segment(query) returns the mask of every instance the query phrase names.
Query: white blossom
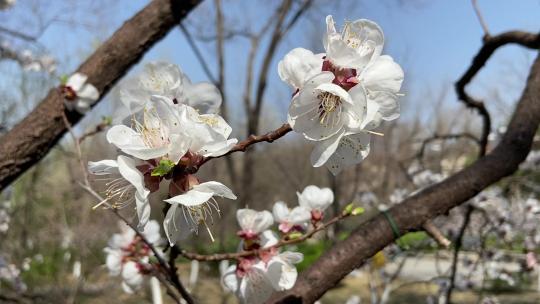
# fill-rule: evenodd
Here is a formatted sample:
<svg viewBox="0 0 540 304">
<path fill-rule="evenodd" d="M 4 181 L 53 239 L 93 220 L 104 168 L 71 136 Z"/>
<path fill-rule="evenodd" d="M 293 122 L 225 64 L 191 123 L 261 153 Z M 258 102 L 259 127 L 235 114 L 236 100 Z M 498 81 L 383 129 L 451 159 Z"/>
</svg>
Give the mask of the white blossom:
<svg viewBox="0 0 540 304">
<path fill-rule="evenodd" d="M 0 233 L 5 233 L 9 229 L 10 217 L 6 210 L 2 209 L 0 209 Z"/>
<path fill-rule="evenodd" d="M 302 134 L 307 139 L 315 142 L 315 148 L 311 156 L 311 161 L 314 167 L 325 165 L 333 174 L 337 174 L 345 168 L 359 163 L 369 154 L 370 135 L 380 125 L 381 121 L 396 119 L 399 115 L 398 93 L 403 79 L 403 72 L 399 65 L 389 56 L 381 54 L 384 42 L 384 36 L 378 25 L 371 21 L 363 19 L 348 23 L 341 34 L 336 31 L 332 16 L 327 16 L 327 32 L 324 38 L 325 54 L 314 54 L 308 50 L 297 48 L 288 53 L 278 66 L 278 70 L 280 77 L 298 91 L 293 97 L 289 112 L 288 119 L 293 130 Z"/>
<path fill-rule="evenodd" d="M 137 76 L 126 81 L 121 89 L 120 98 L 122 102 L 129 110 L 133 114 L 145 108 L 154 94 L 174 100 L 175 103 L 188 105 L 198 110 L 201 114 L 218 113 L 222 100 L 221 95 L 216 87 L 209 83 L 199 83 L 193 84 L 185 74 L 181 71 L 179 67 L 173 64 L 164 62 L 152 62 L 145 65 L 143 71 Z"/>
<path fill-rule="evenodd" d="M 132 293 L 139 289 L 144 281 L 144 276 L 152 266 L 149 263 L 149 257 L 154 254 L 145 242 L 136 234 L 134 230 L 127 226 L 124 222 L 120 222 L 121 233 L 113 235 L 104 251 L 107 255 L 106 260 L 106 265 L 111 276 L 116 276 L 121 275 L 122 279 L 122 288 L 127 293 Z M 142 233 L 146 240 L 158 250 L 162 242 L 160 231 L 160 225 L 153 220 L 148 222 L 142 231 Z"/>
<path fill-rule="evenodd" d="M 213 223 L 213 212 L 220 214 L 219 205 L 213 196 L 224 197 L 230 199 L 236 199 L 236 197 L 229 188 L 218 182 L 210 181 L 190 186 L 187 192 L 170 198 L 164 201 L 171 205 L 166 215 L 163 223 L 165 232 L 172 247 L 176 241 L 186 238 L 191 232 L 198 233 L 199 224 L 203 224 L 208 231 L 212 240 L 213 237 L 208 226 L 208 222 Z"/>
<path fill-rule="evenodd" d="M 94 85 L 88 82 L 88 76 L 78 72 L 68 78 L 66 84 L 62 86 L 62 92 L 64 99 L 64 103 L 66 107 L 70 110 L 75 110 L 81 114 L 87 112 L 91 107 L 99 98 L 99 92 Z"/>
<path fill-rule="evenodd" d="M 108 203 L 114 208 L 123 208 L 130 205 L 135 201 L 139 224 L 139 228 L 143 228 L 146 224 L 150 216 L 150 205 L 148 197 L 150 191 L 146 188 L 143 174 L 137 169 L 137 165 L 134 159 L 121 155 L 115 160 L 104 160 L 96 162 L 88 162 L 88 168 L 90 173 L 105 178 L 107 188 L 105 200 L 99 204 Z"/>
<path fill-rule="evenodd" d="M 273 224 L 274 220 L 272 214 L 268 211 L 262 211 L 258 212 L 254 210 L 250 209 L 239 209 L 236 214 L 238 222 L 241 228 L 238 234 L 241 238 L 250 239 L 257 238 L 261 233 L 269 228 Z"/>
<path fill-rule="evenodd" d="M 309 185 L 301 193 L 297 192 L 298 199 L 299 205 L 309 210 L 313 213 L 314 212 L 322 213 L 333 203 L 334 199 L 334 194 L 330 188 L 320 188 L 314 185 Z"/>
<path fill-rule="evenodd" d="M 247 304 L 261 303 L 267 300 L 274 291 L 282 291 L 292 288 L 297 278 L 298 273 L 294 265 L 302 261 L 303 257 L 302 253 L 290 252 L 284 252 L 270 258 L 270 260 L 266 262 L 257 258 L 243 260 L 237 265 L 230 266 L 226 272 L 222 279 L 225 286 L 237 295 L 241 302 Z"/>
<path fill-rule="evenodd" d="M 311 214 L 310 210 L 302 206 L 298 206 L 290 210 L 283 201 L 279 201 L 274 204 L 273 209 L 273 213 L 275 221 L 279 224 L 279 230 L 284 233 L 288 233 L 296 229 L 300 230 L 304 229 L 306 224 L 311 218 Z"/>
</svg>

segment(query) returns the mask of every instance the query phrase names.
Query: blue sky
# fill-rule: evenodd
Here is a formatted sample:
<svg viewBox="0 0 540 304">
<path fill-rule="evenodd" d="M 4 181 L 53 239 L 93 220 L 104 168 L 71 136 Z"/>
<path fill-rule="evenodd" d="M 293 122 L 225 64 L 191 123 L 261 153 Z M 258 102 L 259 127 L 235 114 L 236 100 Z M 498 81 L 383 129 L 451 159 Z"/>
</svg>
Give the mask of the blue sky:
<svg viewBox="0 0 540 304">
<path fill-rule="evenodd" d="M 394 57 L 404 68 L 406 75 L 406 84 L 403 89 L 407 96 L 402 106 L 405 119 L 433 106 L 432 96 L 451 85 L 465 70 L 481 44 L 482 31 L 469 0 L 441 1 L 416 0 L 414 5 L 396 6 L 397 1 L 366 1 L 352 9 L 342 9 L 323 11 L 317 31 L 324 31 L 324 14 L 332 14 L 339 25 L 344 20 L 354 20 L 360 18 L 372 19 L 381 25 L 386 35 L 386 52 Z M 68 73 L 74 69 L 85 55 L 89 53 L 98 41 L 102 41 L 122 23 L 148 2 L 140 0 L 122 0 L 113 5 L 108 12 L 107 27 L 89 31 L 84 28 L 70 29 L 64 24 L 50 26 L 39 40 L 63 63 L 59 70 Z M 506 47 L 497 52 L 483 72 L 470 88 L 471 92 L 481 97 L 486 96 L 486 92 L 496 90 L 511 104 L 519 96 L 529 65 L 536 54 L 516 47 Z M 492 34 L 513 29 L 518 29 L 536 32 L 540 30 L 540 0 L 480 0 L 479 4 Z M 207 79 L 180 31 L 176 28 L 144 57 L 144 61 L 165 59 L 177 63 L 195 82 Z M 285 118 L 285 108 L 289 92 L 287 86 L 280 81 L 277 75 L 277 61 L 293 47 L 311 47 L 315 43 L 309 40 L 313 25 L 306 20 L 297 25 L 280 47 L 270 73 L 270 87 L 266 96 L 268 101 L 275 104 L 281 111 L 280 117 Z M 244 64 L 247 51 L 245 40 L 235 39 L 227 45 L 227 65 L 236 67 L 228 75 L 228 90 L 232 104 L 239 101 L 242 93 Z M 254 1 L 242 9 L 250 15 L 265 17 L 268 12 Z M 214 1 L 205 1 L 192 13 L 192 17 L 213 18 L 205 15 Z M 212 45 L 201 45 L 211 65 L 215 63 Z M 444 103 L 451 107 L 459 105 L 451 89 Z M 231 1 L 236 10 L 247 2 Z M 11 13 L 25 14 L 22 8 L 16 8 Z M 50 9 L 54 10 L 61 1 L 53 1 Z M 509 110 L 504 107 L 496 110 L 503 111 Z M 257 18 L 252 17 L 256 26 Z M 109 107 L 104 105 L 99 108 Z"/>
</svg>

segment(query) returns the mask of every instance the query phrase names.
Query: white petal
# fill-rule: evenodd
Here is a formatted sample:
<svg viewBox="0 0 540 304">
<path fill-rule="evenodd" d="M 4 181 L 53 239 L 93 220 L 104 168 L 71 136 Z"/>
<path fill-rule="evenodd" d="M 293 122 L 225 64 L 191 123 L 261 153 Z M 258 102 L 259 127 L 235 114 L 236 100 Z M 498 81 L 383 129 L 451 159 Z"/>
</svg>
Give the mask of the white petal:
<svg viewBox="0 0 540 304">
<path fill-rule="evenodd" d="M 290 211 L 289 218 L 289 222 L 292 224 L 303 224 L 311 219 L 311 213 L 309 209 L 302 206 L 298 206 L 294 208 Z"/>
<path fill-rule="evenodd" d="M 129 290 L 137 290 L 142 285 L 144 278 L 142 274 L 140 273 L 136 263 L 134 262 L 130 261 L 126 263 L 125 263 L 123 267 L 122 272 L 123 283 L 124 283 L 130 288 L 125 291 L 129 292 Z"/>
<path fill-rule="evenodd" d="M 370 105 L 377 110 L 377 112 L 381 118 L 388 121 L 393 120 L 398 118 L 400 114 L 400 108 L 397 95 L 392 93 L 384 92 L 370 92 L 368 96 L 368 102 L 367 106 L 369 111 Z"/>
<path fill-rule="evenodd" d="M 340 142 L 338 148 L 326 164 L 327 168 L 335 175 L 339 173 L 346 167 L 358 164 L 369 154 L 370 146 L 370 135 L 362 131 L 361 133 L 344 136 Z"/>
<path fill-rule="evenodd" d="M 334 199 L 334 194 L 330 188 L 320 188 L 313 185 L 308 185 L 301 194 L 297 193 L 299 202 L 299 205 L 307 208 L 316 210 L 323 211 L 330 205 L 331 205 Z"/>
<path fill-rule="evenodd" d="M 84 99 L 90 100 L 94 102 L 99 98 L 99 92 L 96 88 L 96 87 L 91 84 L 86 83 L 82 86 L 81 90 L 80 90 L 76 92 L 78 97 Z"/>
<path fill-rule="evenodd" d="M 273 258 L 269 263 L 268 268 L 267 275 L 275 290 L 280 291 L 286 290 L 292 288 L 297 278 L 298 273 L 297 272 L 296 267 L 280 258 Z"/>
<path fill-rule="evenodd" d="M 201 122 L 209 124 L 212 128 L 215 131 L 221 135 L 225 138 L 229 137 L 232 131 L 232 129 L 228 123 L 221 116 L 217 114 L 206 114 L 202 115 L 199 115 L 199 120 L 200 118 Z"/>
<path fill-rule="evenodd" d="M 264 211 L 258 212 L 254 210 L 250 209 L 238 209 L 237 212 L 237 219 L 240 226 L 244 231 L 250 231 L 255 233 L 259 233 L 265 230 L 270 227 L 273 223 L 273 219 L 272 214 L 268 211 Z"/>
<path fill-rule="evenodd" d="M 135 161 L 128 157 L 120 155 L 117 159 L 119 171 L 123 178 L 132 184 L 136 189 L 141 198 L 146 198 L 150 192 L 150 191 L 145 188 L 144 179 L 143 175 L 136 167 Z"/>
<path fill-rule="evenodd" d="M 373 54 L 371 58 L 373 59 L 377 58 L 381 54 L 384 44 L 384 35 L 382 30 L 377 23 L 370 20 L 364 19 L 359 19 L 350 24 L 351 30 L 364 41 L 370 41 L 374 43 L 373 48 L 374 46 Z"/>
<path fill-rule="evenodd" d="M 359 128 L 366 119 L 367 107 L 367 102 L 366 93 L 364 89 L 361 85 L 357 85 L 348 91 L 350 95 L 352 100 L 352 104 L 344 104 L 346 111 L 350 118 L 348 121 L 348 127 L 351 129 L 355 128 Z"/>
<path fill-rule="evenodd" d="M 72 89 L 76 92 L 78 92 L 80 90 L 87 80 L 88 76 L 81 73 L 76 73 L 69 77 L 69 78 L 66 84 L 66 86 L 70 87 Z"/>
<path fill-rule="evenodd" d="M 198 110 L 200 114 L 218 113 L 222 102 L 222 97 L 218 89 L 215 85 L 204 82 L 200 82 L 202 83 L 193 84 L 185 88 L 184 96 L 187 102 L 186 104 Z"/>
<path fill-rule="evenodd" d="M 206 182 L 193 186 L 193 190 L 203 192 L 211 193 L 214 195 L 231 199 L 235 199 L 237 198 L 230 189 L 221 183 L 213 181 L 208 181 L 210 182 Z"/>
<path fill-rule="evenodd" d="M 275 219 L 275 221 L 280 223 L 284 221 L 288 218 L 290 212 L 286 204 L 282 201 L 279 201 L 274 204 L 273 209 L 273 215 Z"/>
<path fill-rule="evenodd" d="M 321 72 L 323 60 L 321 55 L 314 55 L 313 52 L 303 48 L 295 48 L 288 53 L 278 64 L 278 73 L 281 79 L 296 89 L 302 88 L 304 84 L 308 79 Z"/>
<path fill-rule="evenodd" d="M 272 284 L 269 280 L 265 272 L 263 265 L 256 265 L 257 266 L 253 266 L 243 279 L 240 284 L 240 288 L 238 293 L 243 303 L 247 304 L 258 303 L 264 303 L 271 295 L 274 291 Z M 259 263 L 263 264 L 262 262 Z"/>
<path fill-rule="evenodd" d="M 232 265 L 225 271 L 223 276 L 222 277 L 222 281 L 223 285 L 229 289 L 230 291 L 235 293 L 238 291 L 239 287 L 239 281 L 236 274 L 236 265 Z"/>
<path fill-rule="evenodd" d="M 168 154 L 168 158 L 175 164 L 179 162 L 182 157 L 187 153 L 192 142 L 191 138 L 181 134 L 172 134 L 169 136 L 170 142 Z"/>
<path fill-rule="evenodd" d="M 392 60 L 392 56 L 384 55 L 375 59 L 362 73 L 359 78 L 361 82 L 368 91 L 385 91 L 391 93 L 398 93 L 404 78 L 404 73 L 400 66 Z"/>
<path fill-rule="evenodd" d="M 275 245 L 279 242 L 279 239 L 277 235 L 271 230 L 264 230 L 260 235 L 260 243 L 263 248 L 268 248 Z"/>
<path fill-rule="evenodd" d="M 144 228 L 148 222 L 151 212 L 151 208 L 149 200 L 147 196 L 142 195 L 137 192 L 135 195 L 136 209 L 139 221 L 138 225 L 138 229 L 140 230 L 144 229 Z"/>
<path fill-rule="evenodd" d="M 316 142 L 315 147 L 311 154 L 311 162 L 314 167 L 319 167 L 325 164 L 338 147 L 340 141 L 344 134 L 344 132 L 335 135 L 325 140 Z"/>
<path fill-rule="evenodd" d="M 113 173 L 118 172 L 118 164 L 116 160 L 103 160 L 95 162 L 89 161 L 88 164 L 88 169 L 91 174 L 98 175 L 105 175 Z"/>
<path fill-rule="evenodd" d="M 210 192 L 202 192 L 194 190 L 190 190 L 183 194 L 175 196 L 170 198 L 163 201 L 173 204 L 180 204 L 186 206 L 197 206 L 202 204 L 208 201 L 214 194 Z"/>
<path fill-rule="evenodd" d="M 170 246 L 172 246 L 177 242 L 185 239 L 189 236 L 191 232 L 189 227 L 184 216 L 180 206 L 172 203 L 165 217 L 163 222 L 164 232 L 166 235 L 169 242 Z"/>
<path fill-rule="evenodd" d="M 161 239 L 160 230 L 160 226 L 158 222 L 154 220 L 151 220 L 146 224 L 144 228 L 143 233 L 147 240 L 152 244 L 157 244 Z"/>
<path fill-rule="evenodd" d="M 145 145 L 141 137 L 138 133 L 124 125 L 116 125 L 111 128 L 107 133 L 107 140 L 116 146 L 124 152 L 137 158 L 145 160 L 156 158 L 166 155 L 168 151 L 168 147 L 166 146 L 158 147 L 154 148 L 150 148 Z"/>
<path fill-rule="evenodd" d="M 106 260 L 106 265 L 109 271 L 109 275 L 115 276 L 119 275 L 121 273 L 122 265 L 122 255 L 120 251 L 112 250 L 110 250 L 107 255 Z"/>
</svg>

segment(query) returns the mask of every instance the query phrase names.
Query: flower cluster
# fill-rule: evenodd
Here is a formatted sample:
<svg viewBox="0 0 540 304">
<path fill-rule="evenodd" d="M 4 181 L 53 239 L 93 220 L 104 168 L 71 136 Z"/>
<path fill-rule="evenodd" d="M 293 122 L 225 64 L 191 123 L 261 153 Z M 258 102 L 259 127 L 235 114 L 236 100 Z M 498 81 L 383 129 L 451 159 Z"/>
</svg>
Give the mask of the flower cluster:
<svg viewBox="0 0 540 304">
<path fill-rule="evenodd" d="M 106 139 L 123 153 L 114 160 L 105 160 L 89 163 L 89 172 L 104 178 L 107 187 L 105 200 L 100 203 L 112 208 L 121 208 L 135 204 L 139 221 L 139 229 L 143 228 L 150 218 L 150 206 L 149 195 L 159 189 L 163 182 L 168 181 L 168 197 L 165 201 L 170 205 L 164 220 L 164 229 L 171 246 L 177 241 L 185 238 L 192 232 L 197 233 L 200 225 L 204 225 L 212 237 L 208 223 L 212 223 L 214 213 L 219 215 L 220 210 L 215 197 L 237 199 L 230 189 L 221 183 L 213 181 L 202 182 L 194 175 L 205 158 L 220 156 L 226 153 L 237 143 L 237 139 L 229 139 L 232 129 L 217 112 L 221 103 L 221 96 L 215 87 L 206 83 L 192 84 L 176 65 L 159 62 L 148 64 L 140 75 L 128 81 L 122 89 L 120 94 L 122 102 L 131 112 L 131 121 L 129 125 L 122 124 L 113 126 L 107 133 Z"/>
<path fill-rule="evenodd" d="M 136 234 L 134 230 L 129 228 L 123 221 L 120 225 L 122 233 L 114 234 L 108 242 L 108 246 L 104 250 L 107 255 L 106 261 L 106 265 L 109 270 L 110 275 L 115 276 L 121 275 L 122 279 L 122 287 L 126 293 L 132 293 L 141 287 L 145 278 L 144 276 L 152 273 L 158 266 L 150 260 L 155 256 L 149 246 Z M 163 243 L 160 233 L 160 225 L 155 221 L 149 221 L 142 234 L 148 242 L 158 250 L 160 245 Z"/>
<path fill-rule="evenodd" d="M 311 162 L 316 168 L 325 165 L 334 174 L 338 174 L 345 167 L 357 164 L 368 155 L 370 147 L 370 134 L 379 134 L 372 131 L 379 126 L 382 120 L 393 120 L 399 116 L 398 96 L 404 76 L 401 68 L 389 55 L 381 55 L 384 43 L 383 32 L 377 24 L 371 21 L 362 19 L 346 23 L 341 33 L 337 32 L 332 16 L 327 16 L 327 32 L 323 38 L 326 54 L 314 54 L 307 49 L 297 48 L 289 52 L 280 62 L 278 68 L 280 78 L 293 87 L 294 92 L 288 115 L 289 123 L 294 131 L 300 133 L 308 140 L 313 141 L 316 145 L 311 155 Z"/>
<path fill-rule="evenodd" d="M 7 41 L 3 40 L 0 40 L 0 58 L 5 58 L 13 60 L 19 64 L 25 71 L 40 72 L 44 72 L 52 74 L 56 71 L 57 64 L 55 59 L 49 55 L 45 54 L 39 55 L 33 54 L 35 53 L 28 49 L 23 49 L 17 48 Z M 0 10 L 2 10 L 2 1 L 0 1 Z"/>
<path fill-rule="evenodd" d="M 223 272 L 223 284 L 238 296 L 242 303 L 262 303 L 275 291 L 289 290 L 295 283 L 297 276 L 297 271 L 294 265 L 302 261 L 303 257 L 301 253 L 289 251 L 279 252 L 279 242 L 295 239 L 303 235 L 310 228 L 309 221 L 314 229 L 322 222 L 324 210 L 331 205 L 334 199 L 333 192 L 328 188 L 321 188 L 311 185 L 304 189 L 303 193 L 298 193 L 299 205 L 291 210 L 282 202 L 277 202 L 273 208 L 273 214 L 268 211 L 257 211 L 250 209 L 241 209 L 237 211 L 237 219 L 241 230 L 236 234 L 242 239 L 238 251 L 256 251 L 253 255 L 240 257 L 237 264 L 229 267 Z M 278 224 L 279 237 L 270 228 L 274 223 Z"/>
</svg>

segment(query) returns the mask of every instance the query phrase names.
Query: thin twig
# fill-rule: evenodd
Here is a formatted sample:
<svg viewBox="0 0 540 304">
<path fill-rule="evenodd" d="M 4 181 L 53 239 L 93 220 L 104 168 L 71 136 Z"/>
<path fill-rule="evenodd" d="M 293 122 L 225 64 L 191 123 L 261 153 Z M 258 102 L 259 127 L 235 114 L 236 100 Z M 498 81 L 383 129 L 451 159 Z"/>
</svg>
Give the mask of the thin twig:
<svg viewBox="0 0 540 304">
<path fill-rule="evenodd" d="M 484 32 L 484 36 L 486 40 L 489 36 L 490 36 L 488 28 L 486 23 L 480 10 L 478 6 L 477 0 L 472 0 L 472 4 L 475 12 L 478 18 L 480 24 Z"/>
<path fill-rule="evenodd" d="M 203 54 L 202 53 L 191 35 L 183 23 L 179 23 L 179 27 L 186 38 L 187 41 L 190 46 L 195 54 L 198 61 L 209 80 L 215 85 L 217 86 L 218 82 L 217 81 L 213 75 L 209 67 L 209 65 L 206 61 Z"/>
<path fill-rule="evenodd" d="M 244 257 L 253 256 L 257 255 L 270 248 L 261 248 L 263 249 L 258 249 L 243 251 L 232 253 L 226 253 L 206 255 L 195 253 L 188 252 L 185 250 L 180 250 L 179 253 L 186 258 L 191 260 L 206 261 L 216 261 L 236 259 Z M 303 242 L 312 237 L 318 232 L 326 229 L 330 226 L 348 217 L 353 215 L 349 213 L 341 213 L 333 218 L 327 222 L 313 229 L 309 232 L 297 238 L 289 239 L 283 239 L 273 246 L 273 248 L 279 248 L 284 246 L 289 245 L 295 244 Z"/>
<path fill-rule="evenodd" d="M 237 152 L 244 152 L 252 145 L 261 142 L 267 142 L 271 143 L 276 140 L 282 137 L 293 130 L 287 122 L 277 129 L 269 132 L 262 135 L 257 135 L 259 136 L 253 135 L 249 136 L 246 140 L 242 141 L 237 144 L 230 150 L 225 154 L 220 156 L 214 157 L 208 157 L 203 159 L 199 164 L 199 166 L 203 164 L 212 159 L 222 157 Z"/>
</svg>

